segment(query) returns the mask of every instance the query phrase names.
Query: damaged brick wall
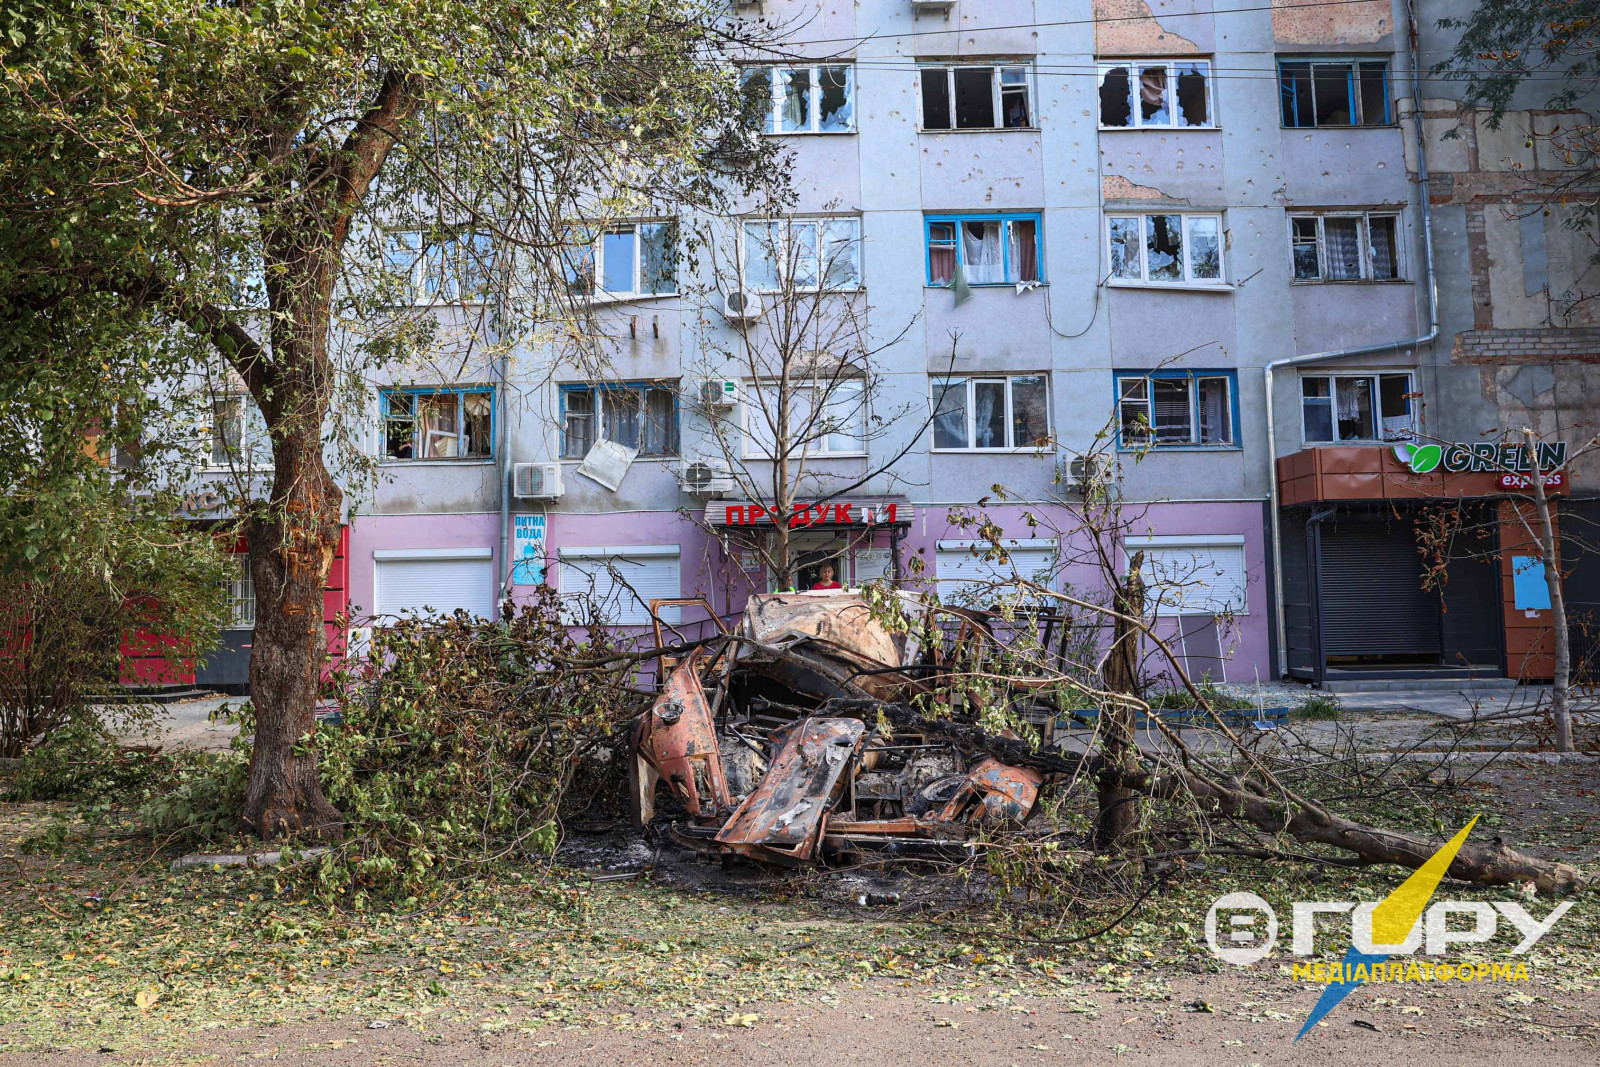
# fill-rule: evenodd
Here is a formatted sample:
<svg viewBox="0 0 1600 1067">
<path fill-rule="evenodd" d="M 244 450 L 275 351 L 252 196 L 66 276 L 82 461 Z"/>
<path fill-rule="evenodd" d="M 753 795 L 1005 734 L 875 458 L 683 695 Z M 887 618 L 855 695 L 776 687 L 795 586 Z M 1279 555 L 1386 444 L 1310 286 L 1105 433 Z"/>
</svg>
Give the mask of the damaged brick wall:
<svg viewBox="0 0 1600 1067">
<path fill-rule="evenodd" d="M 1272 0 L 1272 19 L 1274 38 L 1280 44 L 1311 46 L 1367 47 L 1378 46 L 1392 47 L 1391 37 L 1395 29 L 1393 9 L 1388 0 L 1379 0 L 1331 5 L 1322 0 Z"/>
<path fill-rule="evenodd" d="M 1197 55 L 1206 51 L 1195 40 L 1171 29 L 1160 20 L 1164 17 L 1173 25 L 1195 35 L 1194 24 L 1202 21 L 1195 18 L 1178 18 L 1173 16 L 1210 11 L 1210 2 L 1177 4 L 1163 0 L 1156 0 L 1157 11 L 1145 0 L 1093 0 L 1096 53 L 1101 56 L 1138 56 Z"/>
</svg>

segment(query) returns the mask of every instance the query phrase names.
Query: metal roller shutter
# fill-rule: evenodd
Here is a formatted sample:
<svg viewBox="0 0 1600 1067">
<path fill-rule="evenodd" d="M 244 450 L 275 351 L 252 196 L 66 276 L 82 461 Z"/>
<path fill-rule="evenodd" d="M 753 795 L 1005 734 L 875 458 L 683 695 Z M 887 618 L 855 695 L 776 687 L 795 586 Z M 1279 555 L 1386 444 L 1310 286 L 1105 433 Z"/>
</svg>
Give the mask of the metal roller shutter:
<svg viewBox="0 0 1600 1067">
<path fill-rule="evenodd" d="M 376 614 L 383 616 L 397 616 L 405 613 L 445 615 L 462 608 L 475 616 L 492 618 L 494 614 L 493 592 L 494 580 L 493 562 L 486 549 L 468 558 L 379 558 L 376 562 Z"/>
<path fill-rule="evenodd" d="M 1438 654 L 1441 648 L 1438 594 L 1422 589 L 1422 567 L 1413 534 L 1407 526 L 1376 523 L 1345 523 L 1320 529 L 1320 593 L 1324 651 L 1328 655 Z"/>
<path fill-rule="evenodd" d="M 1160 616 L 1245 613 L 1247 584 L 1242 538 L 1162 537 L 1158 538 L 1127 538 L 1127 552 L 1143 551 L 1145 555 L 1142 576 L 1146 585 L 1148 601 Z"/>
<path fill-rule="evenodd" d="M 941 540 L 936 545 L 936 576 L 940 599 L 946 604 L 967 604 L 975 598 L 986 601 L 1005 594 L 1007 586 L 1018 576 L 1048 586 L 1056 554 L 1056 542 L 1051 539 L 1029 539 L 1003 542 L 1010 562 L 986 559 L 981 554 L 990 547 L 990 542 L 967 540 Z"/>
<path fill-rule="evenodd" d="M 681 596 L 680 549 L 676 546 L 562 549 L 560 561 L 560 590 L 565 597 L 590 599 L 598 608 L 612 625 L 644 625 L 650 623 L 649 600 L 656 598 L 673 598 Z M 665 608 L 660 615 L 664 622 L 679 622 L 680 608 Z M 574 612 L 572 622 L 582 621 L 582 612 Z"/>
</svg>

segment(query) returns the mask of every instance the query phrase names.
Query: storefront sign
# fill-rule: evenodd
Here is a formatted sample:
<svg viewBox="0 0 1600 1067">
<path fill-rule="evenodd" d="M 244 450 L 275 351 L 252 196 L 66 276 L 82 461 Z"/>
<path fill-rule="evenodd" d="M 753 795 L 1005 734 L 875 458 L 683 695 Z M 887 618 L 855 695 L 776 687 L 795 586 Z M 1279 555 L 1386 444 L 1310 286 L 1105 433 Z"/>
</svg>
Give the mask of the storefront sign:
<svg viewBox="0 0 1600 1067">
<path fill-rule="evenodd" d="M 1531 474 L 1516 474 L 1506 473 L 1500 475 L 1497 482 L 1500 488 L 1514 490 L 1531 490 L 1535 484 Z M 1545 473 L 1544 482 L 1547 489 L 1555 489 L 1564 487 L 1564 472 Z"/>
<path fill-rule="evenodd" d="M 791 516 L 788 523 L 791 528 L 831 526 L 891 524 L 911 520 L 911 509 L 909 505 L 892 502 L 840 502 L 836 501 L 816 504 L 799 508 Z M 736 526 L 766 525 L 775 521 L 768 508 L 758 504 L 729 504 L 723 507 L 723 525 Z"/>
<path fill-rule="evenodd" d="M 545 572 L 545 548 L 547 519 L 545 515 L 518 514 L 514 516 L 512 557 L 514 562 L 512 583 L 523 585 L 543 584 Z"/>
<path fill-rule="evenodd" d="M 1473 444 L 1402 444 L 1394 446 L 1396 458 L 1414 473 L 1425 474 L 1440 468 L 1448 473 L 1500 473 L 1514 476 L 1513 472 L 1530 475 L 1533 469 L 1525 445 L 1481 442 Z M 1537 444 L 1539 469 L 1547 472 L 1565 465 L 1567 458 L 1567 446 L 1565 442 Z M 1559 485 L 1559 475 L 1548 475 L 1547 485 Z M 1502 477 L 1501 486 L 1505 488 L 1522 488 L 1510 485 Z"/>
</svg>

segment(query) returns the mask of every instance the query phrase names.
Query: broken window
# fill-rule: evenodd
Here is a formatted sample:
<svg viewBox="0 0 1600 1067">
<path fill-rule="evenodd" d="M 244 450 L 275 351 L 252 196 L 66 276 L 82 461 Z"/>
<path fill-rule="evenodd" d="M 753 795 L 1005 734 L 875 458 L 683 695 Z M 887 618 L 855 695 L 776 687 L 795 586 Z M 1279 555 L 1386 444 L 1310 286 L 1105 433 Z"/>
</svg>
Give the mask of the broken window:
<svg viewBox="0 0 1600 1067">
<path fill-rule="evenodd" d="M 1409 373 L 1372 374 L 1302 375 L 1303 439 L 1308 444 L 1365 441 L 1399 441 L 1411 439 L 1415 430 L 1412 405 L 1412 379 Z"/>
<path fill-rule="evenodd" d="M 1111 278 L 1131 283 L 1174 284 L 1221 284 L 1223 280 L 1223 242 L 1220 216 L 1211 214 L 1177 213 L 1162 212 L 1107 216 L 1107 233 Z"/>
<path fill-rule="evenodd" d="M 936 378 L 931 382 L 932 403 L 934 410 L 934 448 L 942 450 L 1006 450 L 1040 448 L 1050 442 L 1048 379 L 1043 373 L 1000 377 Z"/>
<path fill-rule="evenodd" d="M 493 391 L 489 386 L 467 389 L 399 389 L 383 391 L 380 398 L 385 458 L 389 460 L 413 460 L 486 459 L 492 456 L 493 420 Z"/>
<path fill-rule="evenodd" d="M 1166 61 L 1137 61 L 1129 60 L 1099 64 L 1100 126 L 1112 128 L 1176 128 L 1213 126 L 1209 96 L 1211 68 L 1208 60 Z"/>
<path fill-rule="evenodd" d="M 1121 448 L 1207 446 L 1234 447 L 1234 372 L 1184 370 L 1117 374 L 1117 390 Z"/>
<path fill-rule="evenodd" d="M 928 218 L 926 224 L 927 263 L 928 285 L 950 285 L 958 268 L 969 286 L 1040 282 L 1040 219 L 1036 216 L 993 215 Z"/>
<path fill-rule="evenodd" d="M 854 131 L 854 91 L 853 68 L 848 65 L 810 65 L 806 66 L 746 67 L 741 80 L 753 125 L 767 134 L 845 133 Z"/>
<path fill-rule="evenodd" d="M 1029 75 L 1027 65 L 969 65 L 965 66 L 926 66 L 921 68 L 922 128 L 926 130 L 1027 128 L 1032 126 Z"/>
<path fill-rule="evenodd" d="M 1395 280 L 1399 278 L 1397 231 L 1398 215 L 1360 213 L 1356 214 L 1290 215 L 1290 236 L 1296 281 L 1322 281 Z"/>
<path fill-rule="evenodd" d="M 787 287 L 797 291 L 844 291 L 858 289 L 861 284 L 860 255 L 860 219 L 855 217 L 820 218 L 750 221 L 743 225 L 743 272 L 745 288 L 758 292 L 778 292 Z"/>
<path fill-rule="evenodd" d="M 676 455 L 678 451 L 678 421 L 677 390 L 671 382 L 629 382 L 598 385 L 565 385 L 560 390 L 562 428 L 561 459 L 584 459 L 600 438 L 637 450 L 640 457 L 660 457 Z"/>
<path fill-rule="evenodd" d="M 609 296 L 662 295 L 675 293 L 676 241 L 676 225 L 671 222 L 641 222 L 608 227 L 589 255 L 579 258 L 579 264 L 593 272 L 592 279 L 576 287 L 580 292 L 591 292 L 597 283 L 599 291 Z"/>
<path fill-rule="evenodd" d="M 1389 67 L 1388 60 L 1351 58 L 1284 59 L 1279 65 L 1282 124 L 1293 129 L 1325 126 L 1368 126 L 1385 125 L 1391 122 Z"/>
</svg>

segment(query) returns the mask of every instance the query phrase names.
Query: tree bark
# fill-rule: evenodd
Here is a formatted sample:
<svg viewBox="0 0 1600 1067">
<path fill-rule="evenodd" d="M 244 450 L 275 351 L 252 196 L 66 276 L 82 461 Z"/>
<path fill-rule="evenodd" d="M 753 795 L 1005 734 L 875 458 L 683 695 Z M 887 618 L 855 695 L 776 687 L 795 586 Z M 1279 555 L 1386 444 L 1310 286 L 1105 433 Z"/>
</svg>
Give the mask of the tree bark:
<svg viewBox="0 0 1600 1067">
<path fill-rule="evenodd" d="M 1322 844 L 1352 852 L 1374 862 L 1391 863 L 1414 869 L 1420 867 L 1442 844 L 1411 835 L 1360 824 L 1335 815 L 1222 785 L 1190 772 L 1155 774 L 1136 774 L 1124 779 L 1126 784 L 1149 796 L 1173 799 L 1195 798 L 1204 809 L 1244 820 L 1269 834 L 1286 832 L 1302 843 Z M 1489 845 L 1465 844 L 1447 872 L 1452 877 L 1474 883 L 1495 885 L 1532 883 L 1537 891 L 1546 896 L 1563 895 L 1586 887 L 1588 883 L 1581 870 L 1563 863 L 1540 860 L 1512 850 L 1497 837 Z"/>
<path fill-rule="evenodd" d="M 1104 763 L 1097 784 L 1097 816 L 1094 845 L 1098 851 L 1112 851 L 1123 847 L 1138 830 L 1140 819 L 1138 793 L 1122 781 L 1137 765 L 1133 706 L 1123 702 L 1108 702 L 1100 714 Z M 1116 589 L 1115 606 L 1118 615 L 1113 618 L 1113 639 L 1103 671 L 1107 692 L 1137 696 L 1139 632 L 1128 619 L 1144 614 L 1143 586 L 1139 574 L 1144 554 L 1136 552 L 1131 560 L 1126 582 Z"/>
<path fill-rule="evenodd" d="M 261 837 L 296 835 L 322 840 L 342 835 L 342 817 L 322 793 L 315 752 L 309 743 L 327 647 L 323 595 L 339 543 L 342 493 L 323 464 L 321 430 L 327 404 L 327 358 L 322 343 L 326 328 L 315 325 L 325 304 L 312 299 L 307 331 L 287 330 L 300 336 L 284 340 L 280 350 L 293 355 L 277 364 L 294 378 L 258 398 L 274 442 L 274 483 L 268 504 L 249 513 L 246 529 L 258 609 L 249 665 L 256 726 L 243 820 Z"/>
<path fill-rule="evenodd" d="M 1556 749 L 1561 752 L 1573 752 L 1573 739 L 1569 704 L 1570 688 L 1570 634 L 1566 615 L 1555 533 L 1545 483 L 1545 473 L 1540 466 L 1533 430 L 1525 429 L 1524 436 L 1531 467 L 1535 506 L 1539 522 L 1537 533 L 1544 565 L 1544 573 L 1553 615 L 1554 651 L 1555 664 L 1552 682 L 1552 715 L 1555 727 Z"/>
</svg>

